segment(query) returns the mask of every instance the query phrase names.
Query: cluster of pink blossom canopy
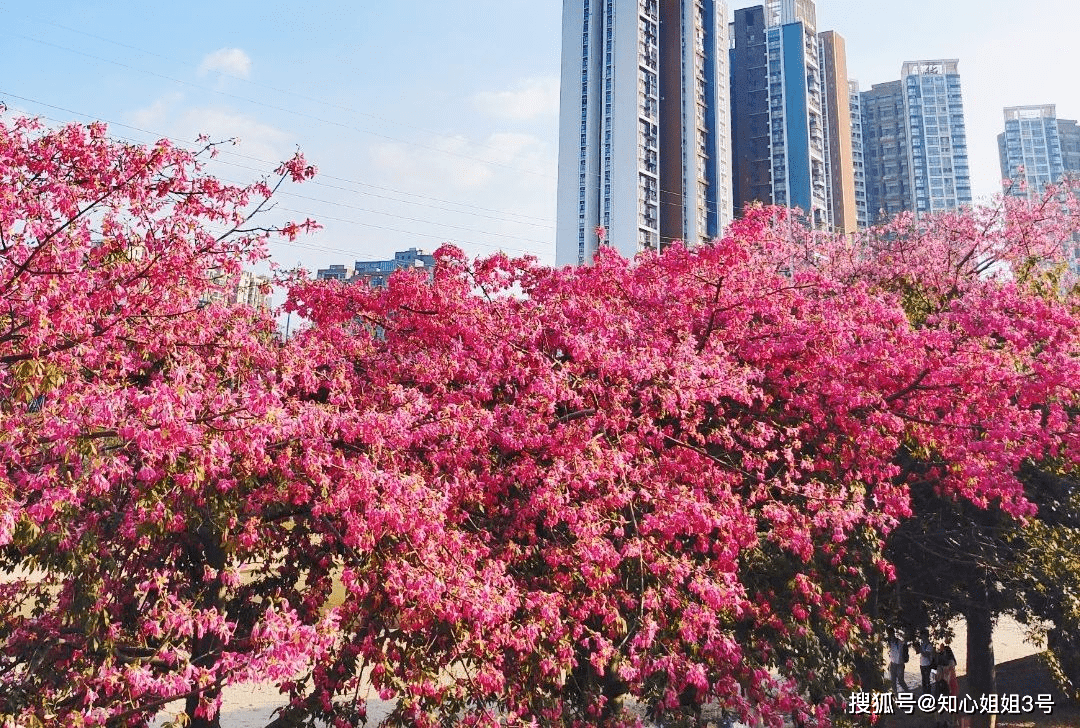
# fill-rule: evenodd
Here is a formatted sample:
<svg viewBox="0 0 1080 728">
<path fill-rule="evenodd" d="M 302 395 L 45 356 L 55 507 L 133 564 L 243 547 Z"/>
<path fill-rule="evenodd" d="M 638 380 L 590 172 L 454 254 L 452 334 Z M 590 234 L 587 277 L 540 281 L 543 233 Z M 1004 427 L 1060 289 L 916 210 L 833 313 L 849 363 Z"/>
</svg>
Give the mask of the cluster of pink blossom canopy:
<svg viewBox="0 0 1080 728">
<path fill-rule="evenodd" d="M 814 232 L 785 209 L 753 208 L 713 244 L 624 260 L 605 248 L 590 267 L 557 270 L 501 255 L 473 261 L 451 246 L 439 249 L 434 275 L 401 271 L 382 290 L 281 276 L 290 309 L 310 324 L 284 343 L 270 314 L 207 302 L 213 282 L 264 256 L 268 240 L 310 232 L 315 223 L 263 224 L 273 182 L 234 187 L 204 173 L 200 157 L 164 142 L 148 147 L 115 143 L 100 124 L 47 129 L 30 119 L 0 121 L 0 714 L 20 724 L 134 725 L 181 697 L 199 720 L 213 720 L 223 686 L 248 680 L 279 684 L 290 710 L 347 726 L 360 719 L 367 694 L 398 701 L 392 720 L 402 725 L 633 724 L 641 715 L 618 711 L 624 696 L 657 710 L 711 701 L 749 720 L 827 722 L 842 688 L 853 686 L 853 658 L 871 643 L 866 604 L 872 574 L 891 571 L 881 555 L 883 538 L 910 510 L 897 452 L 921 458 L 942 493 L 1024 518 L 1033 512 L 1015 475 L 1024 462 L 1075 461 L 1080 320 L 1057 263 L 1078 211 L 1072 197 L 1020 200 L 919 220 L 904 216 L 864 236 Z M 277 170 L 281 180 L 303 181 L 315 172 L 299 155 Z"/>
</svg>

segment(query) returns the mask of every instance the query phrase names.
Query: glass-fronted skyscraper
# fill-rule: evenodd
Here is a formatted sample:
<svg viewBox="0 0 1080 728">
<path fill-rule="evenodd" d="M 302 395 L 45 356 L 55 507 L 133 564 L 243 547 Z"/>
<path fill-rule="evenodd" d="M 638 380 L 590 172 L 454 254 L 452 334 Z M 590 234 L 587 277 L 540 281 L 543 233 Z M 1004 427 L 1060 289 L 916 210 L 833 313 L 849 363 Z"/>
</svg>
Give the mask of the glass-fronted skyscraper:
<svg viewBox="0 0 1080 728">
<path fill-rule="evenodd" d="M 722 0 L 565 0 L 563 8 L 563 31 L 556 259 L 558 265 L 590 263 L 598 244 L 597 227 L 605 228 L 607 242 L 629 257 L 643 250 L 656 250 L 675 239 L 696 243 L 720 235 L 731 218 L 730 146 L 728 93 L 727 8 Z"/>
<path fill-rule="evenodd" d="M 966 132 L 957 59 L 905 62 L 899 81 L 875 85 L 862 95 L 864 153 L 867 178 L 867 201 L 872 223 L 904 211 L 926 214 L 967 207 L 972 201 Z"/>
</svg>

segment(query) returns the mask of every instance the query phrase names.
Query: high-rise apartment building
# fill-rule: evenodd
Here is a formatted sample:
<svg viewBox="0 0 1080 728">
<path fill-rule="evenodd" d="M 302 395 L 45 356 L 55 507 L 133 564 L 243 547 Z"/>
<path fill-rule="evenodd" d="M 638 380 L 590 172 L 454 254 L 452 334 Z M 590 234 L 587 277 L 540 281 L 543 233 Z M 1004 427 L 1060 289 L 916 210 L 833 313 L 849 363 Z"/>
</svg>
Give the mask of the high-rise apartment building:
<svg viewBox="0 0 1080 728">
<path fill-rule="evenodd" d="M 1060 183 L 1066 179 L 1080 181 L 1080 131 L 1075 120 L 1058 119 L 1055 105 L 1010 107 L 1004 109 L 1005 131 L 997 137 L 1002 178 L 1011 182 L 1003 187 L 1007 194 L 1035 199 L 1041 196 L 1047 185 Z M 1080 235 L 1075 234 L 1065 245 L 1066 260 L 1074 272 L 1080 273 Z"/>
<path fill-rule="evenodd" d="M 730 33 L 733 40 L 731 56 L 733 187 L 736 210 L 757 202 L 802 208 L 816 227 L 853 231 L 857 224 L 850 100 L 843 38 L 833 31 L 816 34 L 816 9 L 812 0 L 771 0 L 765 5 L 736 10 Z"/>
<path fill-rule="evenodd" d="M 852 161 L 857 224 L 860 229 L 868 226 L 869 222 L 867 199 L 865 166 L 863 142 L 861 96 L 858 81 L 853 80 L 849 82 L 849 105 L 852 140 Z"/>
<path fill-rule="evenodd" d="M 1057 128 L 1061 149 L 1064 174 L 1072 179 L 1080 179 L 1080 127 L 1075 120 L 1069 120 L 1057 119 Z M 1070 267 L 1074 274 L 1080 275 L 1080 234 L 1074 233 L 1069 244 L 1067 242 L 1065 253 Z"/>
<path fill-rule="evenodd" d="M 814 4 L 808 1 L 775 3 L 736 10 L 732 24 L 731 75 L 733 169 L 733 189 L 736 210 L 757 202 L 802 208 L 811 217 L 815 226 L 825 226 L 828 214 L 827 181 L 821 79 Z"/>
<path fill-rule="evenodd" d="M 823 31 L 818 37 L 822 79 L 822 104 L 824 117 L 827 188 L 827 211 L 829 224 L 833 230 L 844 232 L 855 232 L 858 227 L 858 216 L 855 180 L 854 149 L 849 81 L 846 66 L 846 56 L 844 38 L 833 31 Z"/>
<path fill-rule="evenodd" d="M 972 199 L 965 124 L 957 59 L 906 62 L 902 65 L 900 81 L 877 84 L 862 94 L 863 137 L 867 182 L 867 201 L 872 223 L 906 210 L 924 214 L 957 209 L 971 204 Z"/>
<path fill-rule="evenodd" d="M 1058 133 L 1061 144 L 1063 165 L 1067 173 L 1080 173 L 1080 127 L 1075 120 L 1066 120 L 1058 119 Z"/>
<path fill-rule="evenodd" d="M 675 239 L 696 243 L 719 235 L 731 218 L 730 147 L 728 92 L 727 9 L 723 0 L 565 0 L 563 8 L 563 31 L 556 262 L 560 265 L 589 263 L 598 245 L 597 227 L 605 228 L 607 242 L 629 257 L 643 250 L 656 250 Z"/>
<path fill-rule="evenodd" d="M 949 60 L 908 62 L 902 68 L 901 76 L 905 86 L 905 102 L 910 130 L 914 208 L 917 213 L 933 213 L 971 205 L 972 199 L 965 124 L 957 59 Z"/>
<path fill-rule="evenodd" d="M 1058 120 L 1055 105 L 1009 107 L 1004 109 L 1005 131 L 997 136 L 1002 178 L 1014 182 L 1005 188 L 1006 192 L 1018 196 L 1039 196 L 1047 185 L 1059 183 L 1064 177 L 1080 178 L 1080 131 L 1075 120 Z"/>
<path fill-rule="evenodd" d="M 873 85 L 870 90 L 861 93 L 863 147 L 866 179 L 866 188 L 869 223 L 878 223 L 882 219 L 913 208 L 911 191 L 908 134 L 902 82 L 897 81 Z"/>
</svg>

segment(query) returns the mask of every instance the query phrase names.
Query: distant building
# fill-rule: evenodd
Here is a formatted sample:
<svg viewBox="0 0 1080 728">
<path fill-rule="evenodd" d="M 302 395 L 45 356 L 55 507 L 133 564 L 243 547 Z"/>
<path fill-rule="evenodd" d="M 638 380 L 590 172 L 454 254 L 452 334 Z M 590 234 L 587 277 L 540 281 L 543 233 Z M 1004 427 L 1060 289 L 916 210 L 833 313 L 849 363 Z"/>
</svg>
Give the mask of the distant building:
<svg viewBox="0 0 1080 728">
<path fill-rule="evenodd" d="M 815 227 L 852 231 L 858 226 L 853 154 L 853 135 L 844 39 L 834 31 L 816 32 L 816 9 L 812 0 L 770 0 L 764 5 L 736 10 L 731 28 L 731 72 L 733 175 L 734 205 L 739 212 L 750 204 L 759 203 L 798 207 L 807 213 Z"/>
<path fill-rule="evenodd" d="M 1057 119 L 1055 104 L 1011 107 L 1004 109 L 1005 131 L 998 135 L 999 159 L 1002 178 L 1014 182 L 1004 188 L 1007 193 L 1017 196 L 1039 196 L 1047 185 L 1059 183 L 1065 176 L 1080 177 L 1080 132 L 1075 121 Z M 1064 150 L 1063 141 L 1071 148 L 1067 156 Z"/>
<path fill-rule="evenodd" d="M 429 272 L 433 271 L 435 266 L 435 257 L 416 248 L 411 248 L 405 251 L 399 251 L 395 253 L 394 259 L 385 261 L 355 261 L 353 280 L 361 280 L 375 287 L 380 287 L 385 285 L 390 274 L 397 270 L 406 269 L 422 269 Z"/>
<path fill-rule="evenodd" d="M 1005 131 L 997 136 L 1001 174 L 1004 182 L 1008 179 L 1012 184 L 1005 184 L 1004 191 L 1008 194 L 1034 199 L 1041 196 L 1047 185 L 1060 183 L 1066 179 L 1080 180 L 1080 131 L 1075 120 L 1058 119 L 1055 104 L 1004 108 Z M 1080 241 L 1075 234 L 1066 247 L 1066 257 L 1073 271 L 1080 271 Z"/>
<path fill-rule="evenodd" d="M 731 219 L 729 106 L 728 101 L 727 6 L 720 0 L 564 0 L 563 13 L 556 258 L 557 265 L 584 265 L 592 260 L 599 243 L 598 228 L 603 227 L 607 242 L 628 258 L 643 250 L 658 250 L 675 239 L 696 243 L 719 236 Z"/>
<path fill-rule="evenodd" d="M 316 278 L 320 280 L 338 280 L 346 282 L 363 282 L 374 287 L 381 287 L 386 285 L 390 275 L 397 270 L 408 269 L 422 269 L 430 273 L 435 267 L 434 255 L 426 254 L 418 248 L 412 248 L 396 252 L 393 259 L 378 261 L 356 261 L 351 271 L 343 265 L 337 264 L 317 271 Z"/>
<path fill-rule="evenodd" d="M 910 154 L 902 83 L 897 81 L 873 85 L 871 89 L 861 93 L 862 127 L 868 213 L 870 223 L 880 222 L 882 217 L 890 218 L 902 211 L 913 209 L 910 174 Z"/>
<path fill-rule="evenodd" d="M 266 311 L 270 309 L 271 304 L 269 291 L 270 281 L 269 277 L 248 271 L 242 271 L 239 275 L 234 277 L 230 284 L 228 302 L 239 305 L 245 305 L 260 310 Z"/>
<path fill-rule="evenodd" d="M 1062 162 L 1065 175 L 1074 178 L 1080 178 L 1080 127 L 1075 120 L 1068 120 L 1058 119 L 1057 128 L 1062 154 Z M 1066 250 L 1066 256 L 1074 274 L 1080 275 L 1080 234 L 1073 234 L 1071 243 Z"/>
<path fill-rule="evenodd" d="M 877 222 L 882 214 L 888 218 L 902 211 L 912 211 L 919 215 L 957 209 L 970 205 L 972 200 L 965 124 L 957 59 L 906 62 L 902 65 L 900 81 L 877 84 L 862 94 L 862 129 L 867 181 L 867 202 L 872 223 Z"/>
<path fill-rule="evenodd" d="M 321 280 L 336 280 L 343 281 L 348 280 L 351 276 L 351 272 L 346 269 L 345 265 L 339 264 L 332 264 L 329 268 L 317 270 L 316 279 Z"/>
<path fill-rule="evenodd" d="M 816 228 L 827 224 L 828 205 L 821 79 L 814 4 L 808 2 L 765 5 L 735 10 L 732 26 L 731 73 L 733 171 L 734 205 L 739 213 L 749 204 L 759 203 L 798 207 L 810 215 Z"/>
<path fill-rule="evenodd" d="M 852 138 L 852 162 L 857 222 L 859 228 L 866 228 L 870 222 L 868 211 L 862 125 L 862 119 L 861 96 L 858 81 L 852 80 L 849 84 L 849 96 Z"/>
<path fill-rule="evenodd" d="M 818 35 L 819 53 L 822 76 L 822 102 L 825 132 L 825 148 L 827 187 L 828 221 L 831 229 L 841 232 L 855 232 L 859 226 L 854 157 L 854 131 L 852 121 L 850 93 L 851 87 L 846 68 L 846 47 L 843 37 L 833 31 L 824 31 Z"/>
<path fill-rule="evenodd" d="M 270 287 L 271 281 L 268 276 L 256 274 L 250 271 L 244 271 L 228 277 L 218 271 L 212 271 L 209 275 L 211 281 L 221 288 L 202 296 L 202 303 L 218 302 L 227 305 L 242 305 L 263 311 L 268 311 L 271 306 Z"/>
<path fill-rule="evenodd" d="M 1058 119 L 1058 132 L 1061 144 L 1063 165 L 1067 173 L 1080 173 L 1080 128 L 1075 120 L 1066 120 Z"/>
<path fill-rule="evenodd" d="M 972 197 L 960 79 L 957 60 L 908 62 L 904 64 L 901 75 L 905 85 L 906 105 L 910 130 L 913 189 L 916 212 L 921 214 L 952 210 L 971 205 Z"/>
</svg>

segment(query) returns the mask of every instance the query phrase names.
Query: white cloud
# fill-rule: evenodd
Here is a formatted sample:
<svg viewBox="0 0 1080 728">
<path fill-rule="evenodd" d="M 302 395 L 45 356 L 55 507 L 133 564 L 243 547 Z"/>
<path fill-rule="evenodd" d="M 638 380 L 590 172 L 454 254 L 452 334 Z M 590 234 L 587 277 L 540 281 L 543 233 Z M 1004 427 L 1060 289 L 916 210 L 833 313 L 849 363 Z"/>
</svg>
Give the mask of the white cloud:
<svg viewBox="0 0 1080 728">
<path fill-rule="evenodd" d="M 199 75 L 205 75 L 212 70 L 227 75 L 245 79 L 249 77 L 252 64 L 251 58 L 242 50 L 238 48 L 222 48 L 209 54 L 204 57 L 199 67 Z"/>
<path fill-rule="evenodd" d="M 374 167 L 397 181 L 411 181 L 414 187 L 418 182 L 428 189 L 433 181 L 437 186 L 459 189 L 475 189 L 484 185 L 492 176 L 489 166 L 482 162 L 456 155 L 471 155 L 472 149 L 464 137 L 448 137 L 439 141 L 436 148 L 429 149 L 396 142 L 378 143 L 371 150 Z"/>
<path fill-rule="evenodd" d="M 556 154 L 552 144 L 539 136 L 523 133 L 498 132 L 476 140 L 464 136 L 446 137 L 424 146 L 394 142 L 381 142 L 368 148 L 365 178 L 385 187 L 411 192 L 415 200 L 433 205 L 428 207 L 379 203 L 380 208 L 411 219 L 356 213 L 359 220 L 435 236 L 428 238 L 408 238 L 396 233 L 376 231 L 371 239 L 373 251 L 393 249 L 387 240 L 397 240 L 394 245 L 417 245 L 431 250 L 447 240 L 461 247 L 470 255 L 487 255 L 500 246 L 513 255 L 525 252 L 536 254 L 542 262 L 553 263 Z M 466 207 L 453 211 L 456 203 L 443 201 L 458 201 Z"/>
<path fill-rule="evenodd" d="M 184 95 L 178 92 L 172 92 L 155 100 L 149 107 L 137 110 L 132 116 L 134 125 L 149 131 L 157 131 L 162 124 L 171 121 L 174 117 L 174 109 L 183 101 Z"/>
<path fill-rule="evenodd" d="M 137 111 L 132 116 L 134 125 L 156 134 L 163 134 L 184 143 L 192 143 L 201 134 L 206 134 L 211 141 L 240 140 L 236 152 L 261 160 L 269 171 L 290 154 L 290 134 L 275 127 L 231 110 L 211 107 L 183 106 L 184 96 L 173 92 L 158 99 L 148 107 Z"/>
<path fill-rule="evenodd" d="M 408 183 L 410 188 L 422 187 L 433 192 L 440 189 L 477 190 L 486 188 L 494 192 L 504 190 L 508 180 L 537 180 L 555 174 L 554 156 L 541 139 L 531 134 L 499 132 L 490 135 L 483 143 L 475 144 L 462 136 L 444 137 L 433 146 L 417 146 L 394 142 L 379 143 L 371 149 L 372 161 L 375 168 L 400 183 Z"/>
<path fill-rule="evenodd" d="M 552 117 L 557 114 L 559 105 L 559 79 L 554 77 L 538 77 L 524 80 L 511 89 L 500 91 L 485 91 L 476 93 L 471 100 L 481 112 L 497 118 L 502 118 L 520 121 L 528 121 L 548 116 Z"/>
<path fill-rule="evenodd" d="M 206 134 L 212 141 L 235 138 L 239 141 L 238 150 L 242 154 L 256 158 L 268 164 L 267 172 L 292 153 L 287 144 L 290 135 L 275 127 L 238 113 L 212 108 L 194 108 L 189 110 L 177 121 L 180 128 L 185 130 L 188 137 L 193 139 L 200 134 Z"/>
</svg>

